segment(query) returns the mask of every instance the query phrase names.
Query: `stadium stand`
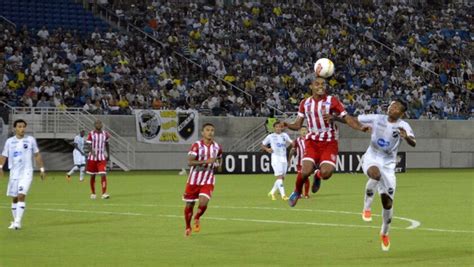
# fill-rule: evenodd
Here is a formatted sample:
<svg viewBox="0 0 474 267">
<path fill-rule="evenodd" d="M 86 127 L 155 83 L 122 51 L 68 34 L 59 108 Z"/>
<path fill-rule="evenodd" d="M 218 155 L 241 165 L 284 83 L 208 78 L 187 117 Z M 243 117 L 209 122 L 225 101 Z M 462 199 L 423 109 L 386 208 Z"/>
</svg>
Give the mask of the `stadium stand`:
<svg viewBox="0 0 474 267">
<path fill-rule="evenodd" d="M 193 4 L 179 5 L 154 1 L 144 5 L 109 5 L 101 7 L 113 10 L 123 20 L 137 26 L 164 42 L 165 46 L 150 42 L 139 36 L 107 29 L 102 22 L 84 23 L 76 33 L 68 27 L 56 28 L 63 22 L 49 23 L 39 31 L 27 23 L 26 28 L 14 20 L 18 30 L 1 31 L 4 64 L 1 88 L 11 105 L 27 105 L 82 106 L 93 113 L 116 114 L 130 114 L 130 108 L 161 108 L 196 109 L 206 114 L 226 116 L 268 116 L 277 111 L 291 112 L 296 110 L 300 99 L 307 95 L 307 86 L 312 75 L 312 63 L 321 57 L 330 57 L 337 66 L 337 73 L 330 81 L 332 93 L 339 95 L 351 114 L 382 113 L 389 101 L 395 97 L 403 97 L 409 104 L 408 118 L 431 119 L 465 119 L 474 117 L 472 62 L 472 6 L 462 5 L 419 9 L 408 4 L 384 5 L 328 4 L 324 5 L 248 4 L 228 8 Z M 89 13 L 75 4 L 58 0 L 90 19 Z M 251 102 L 242 92 L 229 87 L 226 81 L 251 95 Z M 198 66 L 174 54 L 178 52 L 197 62 Z M 416 27 L 403 27 L 407 20 L 414 21 Z M 80 34 L 89 32 L 88 38 L 79 38 Z M 13 14 L 11 9 L 1 15 Z M 45 31 L 52 34 L 45 38 Z M 33 46 L 21 46 L 26 42 Z"/>
</svg>

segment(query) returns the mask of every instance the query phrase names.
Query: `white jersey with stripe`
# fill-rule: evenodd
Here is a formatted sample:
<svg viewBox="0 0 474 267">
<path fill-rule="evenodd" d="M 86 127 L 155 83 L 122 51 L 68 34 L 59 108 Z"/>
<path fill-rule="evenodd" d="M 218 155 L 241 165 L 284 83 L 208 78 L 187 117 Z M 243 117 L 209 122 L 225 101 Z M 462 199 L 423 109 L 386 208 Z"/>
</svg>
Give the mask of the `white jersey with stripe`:
<svg viewBox="0 0 474 267">
<path fill-rule="evenodd" d="M 2 154 L 3 156 L 8 158 L 8 162 L 10 170 L 10 179 L 18 179 L 18 174 L 25 171 L 33 171 L 33 160 L 34 154 L 39 153 L 38 145 L 35 138 L 31 136 L 25 136 L 19 140 L 16 136 L 12 136 L 6 140 Z"/>
<path fill-rule="evenodd" d="M 313 97 L 309 97 L 301 101 L 298 112 L 298 116 L 307 119 L 309 133 L 306 137 L 313 140 L 322 141 L 329 141 L 338 140 L 338 129 L 336 124 L 332 121 L 324 121 L 323 116 L 326 114 L 333 114 L 343 118 L 347 113 L 343 105 L 336 97 L 330 95 L 326 95 L 317 99 Z"/>
<path fill-rule="evenodd" d="M 400 132 L 399 128 L 403 128 L 407 133 L 408 137 L 409 136 L 415 137 L 412 129 L 409 124 L 405 121 L 400 119 L 397 121 L 392 123 L 388 121 L 388 116 L 379 114 L 371 114 L 367 115 L 359 115 L 358 119 L 362 124 L 370 126 L 372 128 L 371 139 L 370 145 L 367 151 L 382 156 L 390 161 L 396 161 L 397 152 L 402 140 L 400 136 Z"/>
<path fill-rule="evenodd" d="M 270 146 L 273 151 L 272 156 L 278 157 L 282 157 L 286 159 L 287 155 L 287 143 L 292 143 L 292 141 L 290 137 L 289 137 L 287 133 L 282 133 L 278 134 L 276 133 L 272 133 L 268 135 L 267 135 L 263 141 L 262 140 L 262 144 L 265 146 L 271 145 Z"/>
<path fill-rule="evenodd" d="M 193 156 L 195 160 L 202 161 L 212 158 L 222 158 L 222 148 L 218 143 L 214 142 L 208 145 L 204 144 L 204 140 L 199 140 L 194 143 L 188 153 L 188 155 Z M 214 167 L 217 166 L 214 164 L 204 164 L 196 166 L 192 166 L 188 178 L 187 183 L 191 185 L 201 185 L 210 184 L 214 185 L 215 183 Z"/>
</svg>

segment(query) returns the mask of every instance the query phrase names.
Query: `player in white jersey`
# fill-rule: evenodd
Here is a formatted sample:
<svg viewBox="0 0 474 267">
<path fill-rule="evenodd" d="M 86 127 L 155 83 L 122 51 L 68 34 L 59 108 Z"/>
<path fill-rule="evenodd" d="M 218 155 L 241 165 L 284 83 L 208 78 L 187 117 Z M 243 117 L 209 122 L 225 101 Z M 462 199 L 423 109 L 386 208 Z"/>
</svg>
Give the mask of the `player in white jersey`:
<svg viewBox="0 0 474 267">
<path fill-rule="evenodd" d="M 362 163 L 363 171 L 369 178 L 366 186 L 364 202 L 364 209 L 362 215 L 363 220 L 368 222 L 372 220 L 371 213 L 371 206 L 374 196 L 375 188 L 380 193 L 383 209 L 383 222 L 381 232 L 381 246 L 383 251 L 388 251 L 390 246 L 390 240 L 388 234 L 393 212 L 393 202 L 396 186 L 395 168 L 398 149 L 403 139 L 412 147 L 416 147 L 416 140 L 412 129 L 408 123 L 401 119 L 406 109 L 405 103 L 397 100 L 392 102 L 388 108 L 388 115 L 379 115 L 375 114 L 367 115 L 359 115 L 358 119 L 360 123 L 371 127 L 371 141 L 367 150 L 362 159 Z"/>
<path fill-rule="evenodd" d="M 277 121 L 273 124 L 274 132 L 266 136 L 261 145 L 261 149 L 271 154 L 271 164 L 275 174 L 276 180 L 271 191 L 267 194 L 273 199 L 271 200 L 276 200 L 275 193 L 278 189 L 283 200 L 289 200 L 285 193 L 283 182 L 285 176 L 287 172 L 288 167 L 287 152 L 287 146 L 292 144 L 292 141 L 288 134 L 283 132 L 283 126 L 281 122 Z"/>
<path fill-rule="evenodd" d="M 36 140 L 34 137 L 25 135 L 25 131 L 27 124 L 24 120 L 20 119 L 15 121 L 13 125 L 15 132 L 15 136 L 8 138 L 6 142 L 1 156 L 0 157 L 0 177 L 3 177 L 3 166 L 5 163 L 7 157 L 10 170 L 10 175 L 7 190 L 7 196 L 12 197 L 12 205 L 11 205 L 13 220 L 8 228 L 16 230 L 21 228 L 21 223 L 25 208 L 25 200 L 33 178 L 33 155 L 40 169 L 40 176 L 42 180 L 45 178 L 45 172 L 42 159 L 38 148 Z"/>
<path fill-rule="evenodd" d="M 71 180 L 71 176 L 75 171 L 79 170 L 80 172 L 80 179 L 81 183 L 84 180 L 85 166 L 86 161 L 84 149 L 84 145 L 85 141 L 84 138 L 85 134 L 85 130 L 81 130 L 79 134 L 80 135 L 75 136 L 74 140 L 74 144 L 73 157 L 74 165 L 72 169 L 67 173 L 67 180 L 69 181 Z"/>
</svg>

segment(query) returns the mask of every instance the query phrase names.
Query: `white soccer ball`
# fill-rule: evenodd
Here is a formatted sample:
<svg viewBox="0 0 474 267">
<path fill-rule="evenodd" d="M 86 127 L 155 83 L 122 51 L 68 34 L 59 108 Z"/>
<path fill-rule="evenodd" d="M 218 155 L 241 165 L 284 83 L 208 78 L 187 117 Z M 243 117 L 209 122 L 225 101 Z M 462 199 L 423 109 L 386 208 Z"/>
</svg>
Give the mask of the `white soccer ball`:
<svg viewBox="0 0 474 267">
<path fill-rule="evenodd" d="M 334 64 L 330 59 L 326 58 L 319 58 L 314 65 L 314 68 L 315 74 L 319 64 L 322 68 L 318 76 L 319 77 L 326 78 L 331 77 L 334 73 L 335 69 Z"/>
</svg>

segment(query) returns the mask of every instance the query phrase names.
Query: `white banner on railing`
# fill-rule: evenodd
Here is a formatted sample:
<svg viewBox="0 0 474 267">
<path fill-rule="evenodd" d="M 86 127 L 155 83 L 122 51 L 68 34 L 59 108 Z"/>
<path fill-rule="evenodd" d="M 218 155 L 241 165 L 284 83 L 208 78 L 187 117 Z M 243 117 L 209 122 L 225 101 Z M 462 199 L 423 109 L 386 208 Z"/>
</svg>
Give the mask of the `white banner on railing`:
<svg viewBox="0 0 474 267">
<path fill-rule="evenodd" d="M 156 110 L 135 110 L 136 118 L 137 140 L 141 142 L 159 144 L 191 144 L 197 140 L 198 136 L 198 112 L 194 111 Z"/>
</svg>

